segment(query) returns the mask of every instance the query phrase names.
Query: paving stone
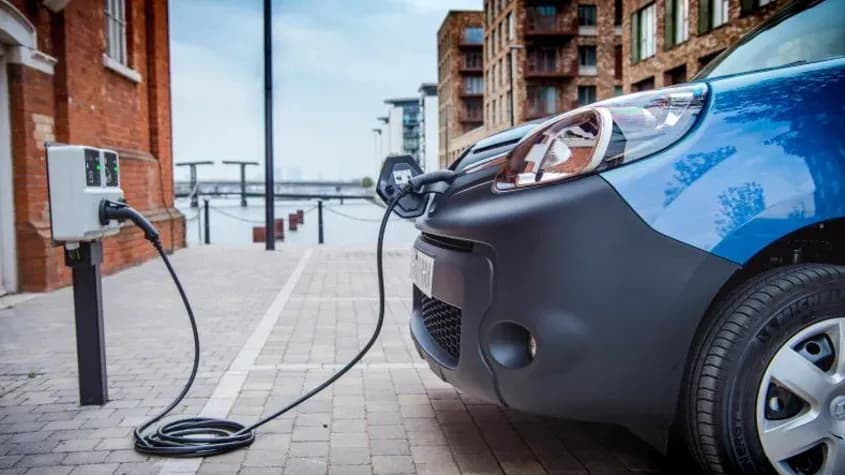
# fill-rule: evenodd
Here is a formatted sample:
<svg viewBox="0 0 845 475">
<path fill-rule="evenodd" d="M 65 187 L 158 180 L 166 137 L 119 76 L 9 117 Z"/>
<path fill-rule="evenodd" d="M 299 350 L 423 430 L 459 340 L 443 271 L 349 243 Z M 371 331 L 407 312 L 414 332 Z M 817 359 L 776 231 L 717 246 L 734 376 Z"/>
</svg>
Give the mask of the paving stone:
<svg viewBox="0 0 845 475">
<path fill-rule="evenodd" d="M 106 451 L 89 451 L 85 452 L 74 452 L 68 453 L 66 457 L 62 461 L 63 464 L 68 465 L 72 465 L 93 464 L 103 462 L 110 453 Z"/>
<path fill-rule="evenodd" d="M 100 439 L 79 439 L 75 440 L 67 440 L 60 443 L 52 450 L 55 452 L 70 452 L 89 451 L 94 449 L 101 441 Z"/>
<path fill-rule="evenodd" d="M 370 452 L 369 448 L 355 447 L 332 447 L 330 454 L 330 463 L 333 465 L 361 465 L 370 463 Z"/>
<path fill-rule="evenodd" d="M 326 474 L 328 469 L 328 465 L 324 459 L 310 458 L 292 458 L 287 461 L 282 474 L 289 475 L 317 475 Z"/>
<path fill-rule="evenodd" d="M 246 467 L 252 466 L 263 467 L 282 467 L 285 463 L 287 456 L 287 452 L 283 450 L 269 450 L 249 449 L 247 453 L 242 465 Z"/>
<path fill-rule="evenodd" d="M 372 474 L 372 468 L 368 465 L 337 465 L 331 464 L 329 467 L 329 475 L 368 475 Z"/>
<path fill-rule="evenodd" d="M 375 474 L 390 474 L 413 473 L 415 470 L 411 457 L 407 456 L 373 456 L 372 459 L 373 470 Z"/>
</svg>

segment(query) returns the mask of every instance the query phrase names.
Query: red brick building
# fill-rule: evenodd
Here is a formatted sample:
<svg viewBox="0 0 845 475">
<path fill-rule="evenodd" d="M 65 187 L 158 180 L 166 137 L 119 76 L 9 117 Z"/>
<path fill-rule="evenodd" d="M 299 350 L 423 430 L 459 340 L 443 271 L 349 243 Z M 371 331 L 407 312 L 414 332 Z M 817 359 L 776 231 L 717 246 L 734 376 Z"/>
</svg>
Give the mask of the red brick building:
<svg viewBox="0 0 845 475">
<path fill-rule="evenodd" d="M 624 50 L 625 64 L 623 71 L 626 93 L 667 86 L 688 81 L 711 60 L 728 47 L 735 43 L 748 31 L 776 13 L 785 1 L 779 0 L 624 0 Z"/>
<path fill-rule="evenodd" d="M 167 1 L 161 0 L 0 0 L 0 292 L 45 290 L 69 284 L 69 272 L 64 265 L 62 248 L 51 245 L 44 142 L 83 144 L 114 149 L 120 153 L 121 182 L 128 201 L 158 226 L 167 249 L 184 246 L 184 217 L 174 208 L 173 198 L 168 21 Z M 154 252 L 138 229 L 126 225 L 118 235 L 106 240 L 104 269 L 107 273 L 152 257 Z"/>
<path fill-rule="evenodd" d="M 438 49 L 438 83 L 439 117 L 439 156 L 440 166 L 444 167 L 454 159 L 455 148 L 455 139 L 469 131 L 483 126 L 483 27 L 484 19 L 481 11 L 450 11 L 439 28 L 437 37 Z"/>
</svg>

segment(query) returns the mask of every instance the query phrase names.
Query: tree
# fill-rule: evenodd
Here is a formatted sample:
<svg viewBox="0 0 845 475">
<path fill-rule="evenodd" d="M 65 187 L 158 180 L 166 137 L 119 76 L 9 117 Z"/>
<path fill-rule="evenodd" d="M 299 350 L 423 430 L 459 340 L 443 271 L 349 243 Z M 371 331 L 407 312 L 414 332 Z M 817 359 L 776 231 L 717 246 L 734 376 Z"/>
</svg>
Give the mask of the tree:
<svg viewBox="0 0 845 475">
<path fill-rule="evenodd" d="M 368 176 L 362 178 L 361 182 L 361 186 L 366 189 L 367 189 L 371 188 L 374 184 L 373 179 Z"/>
</svg>

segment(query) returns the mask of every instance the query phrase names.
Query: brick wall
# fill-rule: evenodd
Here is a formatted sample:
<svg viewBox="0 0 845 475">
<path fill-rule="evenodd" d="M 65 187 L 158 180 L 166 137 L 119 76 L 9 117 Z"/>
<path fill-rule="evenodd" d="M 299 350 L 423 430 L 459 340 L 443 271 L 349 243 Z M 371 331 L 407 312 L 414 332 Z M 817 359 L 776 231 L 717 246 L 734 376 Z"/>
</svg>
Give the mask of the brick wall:
<svg viewBox="0 0 845 475">
<path fill-rule="evenodd" d="M 688 39 L 682 43 L 667 49 L 665 39 L 665 0 L 624 0 L 623 31 L 623 75 L 625 92 L 635 91 L 635 84 L 653 79 L 653 87 L 657 88 L 669 85 L 667 73 L 680 67 L 685 67 L 687 80 L 691 79 L 706 63 L 707 59 L 720 52 L 738 41 L 742 35 L 774 14 L 785 0 L 778 0 L 745 14 L 741 13 L 741 0 L 730 0 L 728 22 L 707 32 L 699 33 L 699 0 L 689 0 L 688 21 Z M 632 65 L 631 56 L 631 19 L 633 13 L 653 2 L 656 6 L 656 54 Z"/>
<path fill-rule="evenodd" d="M 460 153 L 460 149 L 455 146 L 457 138 L 464 134 L 469 124 L 461 121 L 461 115 L 465 108 L 465 102 L 461 95 L 464 77 L 467 73 L 462 71 L 465 52 L 471 49 L 476 49 L 481 54 L 481 47 L 469 47 L 461 45 L 464 32 L 466 28 L 483 26 L 483 16 L 481 11 L 450 11 L 438 31 L 438 88 L 439 110 L 439 154 L 441 167 L 446 167 Z"/>
<path fill-rule="evenodd" d="M 121 183 L 129 203 L 144 213 L 159 228 L 165 248 L 184 247 L 184 217 L 173 206 L 172 163 L 167 2 L 153 0 L 127 0 L 127 39 L 130 67 L 141 75 L 140 84 L 104 66 L 103 57 L 106 43 L 103 0 L 73 0 L 59 13 L 50 12 L 39 2 L 12 0 L 13 4 L 36 26 L 39 50 L 57 59 L 53 75 L 19 64 L 8 64 L 14 174 L 15 218 L 20 288 L 26 291 L 46 290 L 69 284 L 70 275 L 64 264 L 62 249 L 51 246 L 46 183 L 45 141 L 82 144 L 115 149 L 120 153 Z M 104 270 L 108 273 L 153 257 L 155 252 L 135 227 L 126 224 L 118 235 L 106 240 Z"/>
</svg>

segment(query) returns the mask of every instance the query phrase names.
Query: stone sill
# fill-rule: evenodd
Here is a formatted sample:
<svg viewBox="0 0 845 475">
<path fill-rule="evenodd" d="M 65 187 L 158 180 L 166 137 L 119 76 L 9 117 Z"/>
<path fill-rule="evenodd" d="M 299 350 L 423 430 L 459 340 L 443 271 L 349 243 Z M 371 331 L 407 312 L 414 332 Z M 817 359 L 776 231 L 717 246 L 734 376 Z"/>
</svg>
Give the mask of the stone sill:
<svg viewBox="0 0 845 475">
<path fill-rule="evenodd" d="M 124 65 L 105 54 L 103 54 L 103 63 L 105 67 L 135 83 L 140 83 L 142 79 L 141 74 L 129 67 Z"/>
</svg>

